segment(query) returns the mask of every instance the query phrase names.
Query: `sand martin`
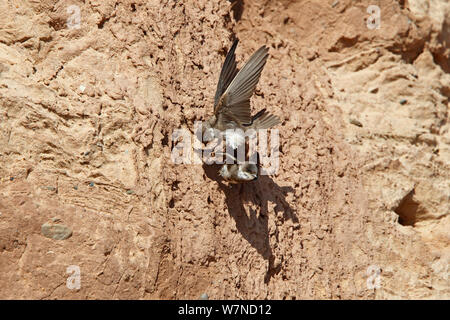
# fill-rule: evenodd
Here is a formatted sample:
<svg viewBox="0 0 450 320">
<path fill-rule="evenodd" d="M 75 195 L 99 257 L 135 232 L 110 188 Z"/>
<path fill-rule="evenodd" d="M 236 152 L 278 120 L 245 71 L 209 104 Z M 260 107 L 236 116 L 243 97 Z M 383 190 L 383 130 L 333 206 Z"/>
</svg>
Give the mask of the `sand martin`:
<svg viewBox="0 0 450 320">
<path fill-rule="evenodd" d="M 250 99 L 252 96 L 268 57 L 268 48 L 265 46 L 260 47 L 250 58 L 240 70 L 237 69 L 235 57 L 235 50 L 239 40 L 235 40 L 227 55 L 220 74 L 215 95 L 214 104 L 214 115 L 205 122 L 202 127 L 203 141 L 208 142 L 212 141 L 217 138 L 225 138 L 226 143 L 234 149 L 245 143 L 245 135 L 242 133 L 250 129 L 268 129 L 280 122 L 279 118 L 273 115 L 268 114 L 264 108 L 253 117 L 251 117 Z M 233 131 L 240 128 L 243 131 Z"/>
</svg>

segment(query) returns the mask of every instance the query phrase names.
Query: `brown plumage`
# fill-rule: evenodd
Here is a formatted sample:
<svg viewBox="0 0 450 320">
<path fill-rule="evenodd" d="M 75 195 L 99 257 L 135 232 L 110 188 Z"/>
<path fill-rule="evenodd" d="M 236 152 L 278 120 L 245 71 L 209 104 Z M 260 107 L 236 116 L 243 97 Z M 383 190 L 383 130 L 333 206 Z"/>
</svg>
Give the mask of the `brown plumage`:
<svg viewBox="0 0 450 320">
<path fill-rule="evenodd" d="M 236 184 L 253 181 L 257 179 L 259 175 L 259 156 L 257 153 L 257 163 L 251 163 L 250 161 L 246 161 L 242 163 L 224 164 L 219 171 L 219 175 L 226 181 L 233 184 Z M 226 156 L 234 160 L 234 162 L 237 162 L 236 158 L 227 153 Z"/>
<path fill-rule="evenodd" d="M 260 129 L 268 129 L 280 123 L 280 119 L 276 116 L 270 114 L 266 112 L 266 109 L 262 109 L 262 110 L 258 112 L 255 116 L 252 117 L 252 121 L 248 124 L 244 124 L 244 128 L 249 129 L 249 128 L 257 130 Z"/>
<path fill-rule="evenodd" d="M 227 55 L 221 71 L 216 91 L 214 102 L 214 114 L 211 118 L 207 120 L 203 127 L 203 141 L 208 142 L 223 135 L 227 129 L 241 129 L 244 131 L 248 129 L 268 129 L 280 122 L 277 116 L 267 114 L 264 108 L 253 117 L 251 117 L 250 99 L 256 87 L 268 57 L 268 48 L 265 46 L 260 47 L 250 58 L 240 70 L 237 69 L 235 57 L 235 50 L 239 40 L 235 40 Z M 234 149 L 246 139 L 241 136 L 234 136 L 229 139 L 233 141 L 232 145 Z"/>
</svg>

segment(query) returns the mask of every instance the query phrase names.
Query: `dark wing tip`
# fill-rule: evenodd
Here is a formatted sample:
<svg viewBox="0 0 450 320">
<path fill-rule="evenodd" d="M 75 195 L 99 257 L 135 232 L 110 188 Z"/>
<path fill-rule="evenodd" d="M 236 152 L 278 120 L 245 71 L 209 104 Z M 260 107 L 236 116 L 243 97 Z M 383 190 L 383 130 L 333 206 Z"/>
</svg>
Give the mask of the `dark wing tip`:
<svg viewBox="0 0 450 320">
<path fill-rule="evenodd" d="M 225 92 L 228 86 L 234 78 L 238 71 L 237 69 L 235 57 L 235 51 L 239 41 L 237 37 L 228 51 L 220 73 L 215 95 L 214 102 L 215 107 L 216 107 L 222 94 Z"/>
</svg>

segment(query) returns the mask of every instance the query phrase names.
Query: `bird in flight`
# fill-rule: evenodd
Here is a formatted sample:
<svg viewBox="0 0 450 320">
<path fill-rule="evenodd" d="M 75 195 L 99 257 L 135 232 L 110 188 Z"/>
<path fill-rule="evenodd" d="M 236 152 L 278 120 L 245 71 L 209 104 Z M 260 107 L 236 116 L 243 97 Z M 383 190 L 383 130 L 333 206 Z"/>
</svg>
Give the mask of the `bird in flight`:
<svg viewBox="0 0 450 320">
<path fill-rule="evenodd" d="M 268 48 L 265 46 L 260 47 L 250 58 L 240 70 L 238 71 L 235 56 L 235 50 L 239 41 L 236 39 L 228 52 L 220 74 L 214 100 L 214 113 L 205 123 L 202 128 L 203 142 L 210 142 L 217 138 L 225 138 L 226 143 L 235 150 L 245 142 L 245 137 L 244 132 L 250 129 L 268 129 L 280 123 L 279 118 L 266 112 L 266 109 L 260 110 L 255 116 L 251 117 L 250 99 L 253 94 L 267 60 L 268 56 Z"/>
</svg>

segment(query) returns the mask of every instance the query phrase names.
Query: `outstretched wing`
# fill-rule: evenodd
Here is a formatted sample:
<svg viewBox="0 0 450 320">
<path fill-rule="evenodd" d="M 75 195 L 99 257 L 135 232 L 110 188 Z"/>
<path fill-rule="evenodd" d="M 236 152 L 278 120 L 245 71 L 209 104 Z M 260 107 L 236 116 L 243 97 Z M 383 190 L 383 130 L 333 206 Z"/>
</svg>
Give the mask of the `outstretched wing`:
<svg viewBox="0 0 450 320">
<path fill-rule="evenodd" d="M 251 123 L 250 97 L 252 96 L 268 57 L 268 49 L 266 46 L 262 46 L 253 54 L 244 66 L 233 79 L 219 100 L 215 108 L 216 115 L 217 114 L 225 111 L 232 114 L 239 119 L 241 123 Z"/>
<path fill-rule="evenodd" d="M 238 72 L 235 57 L 235 50 L 239 41 L 236 39 L 227 54 L 220 74 L 216 90 L 214 102 L 214 108 L 215 110 L 220 98 L 227 88 L 235 76 Z"/>
<path fill-rule="evenodd" d="M 267 113 L 265 108 L 252 117 L 251 123 L 247 124 L 244 124 L 244 127 L 249 127 L 256 130 L 261 129 L 268 129 L 280 123 L 281 122 L 279 118 L 277 116 Z"/>
</svg>

